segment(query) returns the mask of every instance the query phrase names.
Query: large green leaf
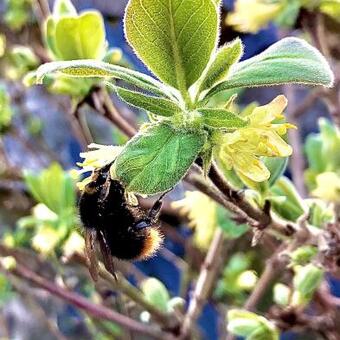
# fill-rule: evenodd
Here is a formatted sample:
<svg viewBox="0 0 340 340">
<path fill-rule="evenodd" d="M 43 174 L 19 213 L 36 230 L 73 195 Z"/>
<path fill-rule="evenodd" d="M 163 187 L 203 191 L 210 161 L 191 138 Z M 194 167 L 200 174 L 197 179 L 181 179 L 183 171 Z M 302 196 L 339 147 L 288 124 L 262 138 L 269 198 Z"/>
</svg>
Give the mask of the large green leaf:
<svg viewBox="0 0 340 340">
<path fill-rule="evenodd" d="M 232 129 L 244 127 L 248 125 L 248 122 L 231 112 L 227 110 L 218 108 L 219 109 L 209 108 L 204 108 L 196 110 L 202 114 L 202 119 L 203 123 L 211 127 L 218 128 L 227 128 Z"/>
<path fill-rule="evenodd" d="M 298 84 L 315 85 L 332 86 L 334 76 L 325 58 L 313 47 L 304 41 L 300 39 L 290 37 L 283 39 L 270 47 L 262 53 L 254 57 L 235 65 L 228 80 L 219 84 L 210 91 L 206 97 L 206 99 L 220 92 L 233 88 L 254 87 L 269 86 L 293 83 Z"/>
<path fill-rule="evenodd" d="M 99 59 L 103 56 L 105 45 L 105 31 L 103 19 L 100 13 L 95 11 L 87 12 L 79 16 L 64 16 L 55 22 L 55 46 L 59 57 L 63 60 L 86 59 Z"/>
<path fill-rule="evenodd" d="M 131 70 L 127 68 L 95 60 L 79 60 L 74 61 L 64 61 L 47 63 L 40 66 L 36 72 L 36 83 L 41 84 L 45 76 L 52 74 L 57 72 L 76 77 L 93 78 L 97 77 L 100 78 L 114 78 L 123 80 L 142 89 L 164 96 L 171 97 L 171 92 L 169 88 L 165 86 L 160 82 L 151 77 L 139 72 Z"/>
<path fill-rule="evenodd" d="M 173 115 L 177 112 L 181 112 L 181 108 L 176 104 L 174 102 L 164 98 L 157 97 L 151 96 L 138 92 L 125 89 L 125 88 L 114 86 L 114 88 L 118 95 L 126 102 L 130 105 L 147 111 L 161 116 L 169 117 Z"/>
<path fill-rule="evenodd" d="M 114 164 L 114 170 L 115 174 L 124 184 L 128 190 L 137 193 L 150 195 L 166 191 L 172 188 L 181 180 L 197 157 L 201 150 L 206 140 L 205 133 L 177 129 L 165 124 L 157 124 L 150 127 L 130 140 L 116 160 Z"/>
<path fill-rule="evenodd" d="M 218 13 L 216 1 L 210 0 L 130 0 L 126 10 L 125 21 L 125 30 L 127 39 L 138 55 L 157 77 L 166 83 L 182 91 L 190 87 L 200 76 L 210 59 L 211 54 L 216 47 L 218 35 Z"/>
</svg>

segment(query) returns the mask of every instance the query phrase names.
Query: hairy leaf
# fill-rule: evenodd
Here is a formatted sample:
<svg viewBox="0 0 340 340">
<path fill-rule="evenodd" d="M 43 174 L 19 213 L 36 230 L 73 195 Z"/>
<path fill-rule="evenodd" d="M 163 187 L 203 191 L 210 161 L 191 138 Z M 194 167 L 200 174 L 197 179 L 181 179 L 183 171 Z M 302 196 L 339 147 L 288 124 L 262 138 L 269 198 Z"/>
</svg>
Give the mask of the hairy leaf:
<svg viewBox="0 0 340 340">
<path fill-rule="evenodd" d="M 248 122 L 231 112 L 227 110 L 218 108 L 219 109 L 207 108 L 204 108 L 196 110 L 202 114 L 202 119 L 203 123 L 211 127 L 218 128 L 230 128 L 232 129 L 244 127 L 248 125 Z"/>
<path fill-rule="evenodd" d="M 115 174 L 124 184 L 128 190 L 137 193 L 151 195 L 169 190 L 177 184 L 186 173 L 199 154 L 206 140 L 206 135 L 202 133 L 176 129 L 166 124 L 152 125 L 142 133 L 137 135 L 129 141 L 114 163 L 114 170 Z"/>
<path fill-rule="evenodd" d="M 138 92 L 125 89 L 125 88 L 114 86 L 114 88 L 117 93 L 124 101 L 132 106 L 136 107 L 161 116 L 169 117 L 173 115 L 177 112 L 181 111 L 181 108 L 176 104 L 174 102 L 164 98 L 157 97 L 151 96 Z"/>
<path fill-rule="evenodd" d="M 45 64 L 39 67 L 36 73 L 37 77 L 36 83 L 41 84 L 45 76 L 58 72 L 71 76 L 78 77 L 87 77 L 92 78 L 96 77 L 101 78 L 114 78 L 123 80 L 142 89 L 167 97 L 171 96 L 170 90 L 161 83 L 153 78 L 142 73 L 123 67 L 93 60 L 81 60 L 77 61 L 52 62 Z"/>
<path fill-rule="evenodd" d="M 290 37 L 283 39 L 270 47 L 262 53 L 238 64 L 232 69 L 231 74 L 228 80 L 219 84 L 210 91 L 206 97 L 206 99 L 220 92 L 234 88 L 269 86 L 293 83 L 298 84 L 315 85 L 332 86 L 334 77 L 332 72 L 325 58 L 313 47 L 304 41 L 300 39 Z"/>
<path fill-rule="evenodd" d="M 220 48 L 217 52 L 213 61 L 209 67 L 204 75 L 203 79 L 200 86 L 200 92 L 210 88 L 216 84 L 226 79 L 231 67 L 234 63 L 238 62 L 241 57 L 243 53 L 243 48 L 242 43 L 240 39 L 236 39 L 228 44 Z"/>
<path fill-rule="evenodd" d="M 200 76 L 206 66 L 217 43 L 218 33 L 218 12 L 215 0 L 130 0 L 126 10 L 125 21 L 125 30 L 127 39 L 138 55 L 156 76 L 166 83 L 182 91 L 189 88 Z"/>
</svg>

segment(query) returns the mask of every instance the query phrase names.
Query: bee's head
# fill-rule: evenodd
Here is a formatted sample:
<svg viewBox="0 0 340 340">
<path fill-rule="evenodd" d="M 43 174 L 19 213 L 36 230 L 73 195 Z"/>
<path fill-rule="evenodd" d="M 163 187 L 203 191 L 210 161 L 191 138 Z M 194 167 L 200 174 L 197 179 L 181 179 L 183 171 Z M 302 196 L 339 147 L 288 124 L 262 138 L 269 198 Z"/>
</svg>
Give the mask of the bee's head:
<svg viewBox="0 0 340 340">
<path fill-rule="evenodd" d="M 109 175 L 109 170 L 110 168 L 106 166 L 106 167 L 99 169 L 94 171 L 91 177 L 91 182 L 86 185 L 85 190 L 87 193 L 92 194 L 101 190 L 102 187 L 106 182 Z"/>
</svg>

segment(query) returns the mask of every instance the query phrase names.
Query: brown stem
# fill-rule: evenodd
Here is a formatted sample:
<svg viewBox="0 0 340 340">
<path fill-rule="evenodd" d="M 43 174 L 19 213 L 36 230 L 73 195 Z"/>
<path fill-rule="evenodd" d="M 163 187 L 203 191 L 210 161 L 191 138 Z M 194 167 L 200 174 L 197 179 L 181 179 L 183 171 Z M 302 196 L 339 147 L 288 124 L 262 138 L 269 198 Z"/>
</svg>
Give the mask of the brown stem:
<svg viewBox="0 0 340 340">
<path fill-rule="evenodd" d="M 117 109 L 112 102 L 106 90 L 102 90 L 103 102 L 103 108 L 105 116 L 130 138 L 134 136 L 137 132 L 137 130 L 126 121 L 118 111 Z"/>
<path fill-rule="evenodd" d="M 116 323 L 129 330 L 150 336 L 157 339 L 164 337 L 164 339 L 172 339 L 172 337 L 158 329 L 141 323 L 118 313 L 103 306 L 92 303 L 89 300 L 78 294 L 67 290 L 57 284 L 53 283 L 31 271 L 30 269 L 17 263 L 15 268 L 9 272 L 32 283 L 47 291 L 53 295 L 58 297 L 80 309 L 84 310 L 85 312 L 93 317 L 110 321 Z"/>
<path fill-rule="evenodd" d="M 189 335 L 196 321 L 199 316 L 206 301 L 216 281 L 221 264 L 223 260 L 222 252 L 224 243 L 224 233 L 220 228 L 216 230 L 215 235 L 201 269 L 192 298 L 191 298 L 187 312 L 183 322 L 180 339 L 186 339 Z"/>
<path fill-rule="evenodd" d="M 209 176 L 212 181 L 216 186 L 226 197 L 243 211 L 250 217 L 258 222 L 260 228 L 265 229 L 271 222 L 271 216 L 263 211 L 261 211 L 253 207 L 249 202 L 245 200 L 243 192 L 234 190 L 226 181 L 221 173 L 217 167 L 213 164 L 210 169 Z"/>
<path fill-rule="evenodd" d="M 141 306 L 145 310 L 149 312 L 163 327 L 170 330 L 178 327 L 178 321 L 172 314 L 168 314 L 161 311 L 155 306 L 147 301 L 138 289 L 130 284 L 125 278 L 117 273 L 118 279 L 117 281 L 104 267 L 100 265 L 98 269 L 99 271 L 99 276 L 106 281 L 112 286 L 127 296 L 133 301 Z M 75 260 L 83 265 L 88 266 L 86 258 L 83 255 L 77 254 L 74 257 Z"/>
</svg>

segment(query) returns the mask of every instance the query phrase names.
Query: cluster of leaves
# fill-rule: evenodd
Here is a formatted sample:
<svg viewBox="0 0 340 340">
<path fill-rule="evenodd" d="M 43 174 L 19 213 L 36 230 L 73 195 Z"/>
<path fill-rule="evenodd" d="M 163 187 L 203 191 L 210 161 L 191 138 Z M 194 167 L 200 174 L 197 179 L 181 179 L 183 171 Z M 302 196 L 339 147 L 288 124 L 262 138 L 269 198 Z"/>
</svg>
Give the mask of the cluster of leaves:
<svg viewBox="0 0 340 340">
<path fill-rule="evenodd" d="M 3 239 L 5 244 L 12 247 L 17 246 L 27 246 L 31 245 L 36 251 L 46 256 L 61 253 L 65 255 L 71 255 L 74 250 L 80 251 L 83 246 L 83 239 L 74 227 L 79 225 L 76 210 L 76 198 L 75 185 L 74 181 L 69 174 L 62 169 L 59 164 L 55 163 L 48 168 L 37 174 L 26 172 L 25 177 L 25 182 L 30 192 L 38 204 L 32 208 L 32 215 L 19 219 L 16 232 L 6 232 Z"/>
<path fill-rule="evenodd" d="M 308 136 L 305 147 L 309 165 L 309 167 L 306 171 L 305 175 L 307 184 L 313 195 L 327 202 L 331 202 L 336 203 L 340 202 L 340 156 L 340 133 L 339 129 L 326 119 L 322 119 L 319 121 L 320 133 Z M 332 154 L 332 158 L 328 156 Z"/>
<path fill-rule="evenodd" d="M 126 37 L 139 57 L 162 82 L 138 72 L 110 64 L 89 60 L 51 63 L 41 66 L 36 73 L 37 81 L 41 82 L 45 76 L 55 72 L 80 77 L 99 77 L 120 79 L 138 89 L 134 90 L 108 82 L 118 95 L 129 104 L 145 110 L 151 114 L 153 120 L 127 143 L 117 158 L 111 172 L 125 184 L 128 191 L 149 195 L 169 190 L 181 180 L 197 157 L 201 156 L 207 170 L 212 158 L 220 157 L 228 169 L 235 168 L 243 177 L 259 182 L 269 179 L 270 173 L 260 160 L 260 156 L 287 157 L 292 151 L 280 137 L 290 126 L 284 123 L 276 123 L 286 105 L 285 97 L 280 96 L 269 105 L 254 110 L 244 117 L 232 113 L 227 103 L 225 108 L 209 107 L 209 100 L 215 95 L 228 89 L 293 83 L 316 84 L 328 86 L 332 84 L 333 76 L 324 58 L 313 48 L 301 40 L 293 38 L 284 39 L 254 58 L 238 63 L 243 51 L 240 39 L 217 49 L 219 17 L 217 4 L 209 0 L 192 15 L 190 9 L 191 3 L 170 3 L 166 6 L 159 4 L 146 4 L 130 0 L 126 11 L 125 22 Z M 206 37 L 202 44 L 201 35 Z M 206 18 L 201 24 L 201 17 Z M 243 152 L 236 152 L 240 147 Z"/>
<path fill-rule="evenodd" d="M 44 24 L 43 38 L 47 52 L 50 58 L 55 61 L 84 59 L 103 60 L 109 63 L 118 64 L 122 59 L 122 52 L 118 49 L 108 49 L 108 45 L 106 41 L 106 36 L 103 17 L 100 13 L 94 10 L 89 10 L 82 13 L 78 14 L 75 8 L 69 0 L 59 0 L 54 3 L 53 11 Z M 80 99 L 87 95 L 92 87 L 99 81 L 93 78 L 79 80 L 63 75 L 57 75 L 46 78 L 45 83 L 52 93 L 69 95 L 76 99 Z M 27 85 L 32 82 L 32 74 L 28 74 L 24 81 Z"/>
<path fill-rule="evenodd" d="M 184 177 L 196 159 L 201 158 L 206 175 L 213 160 L 234 188 L 245 190 L 245 197 L 255 208 L 262 208 L 270 201 L 272 216 L 295 222 L 309 210 L 308 227 L 318 231 L 334 218 L 334 212 L 321 200 L 302 199 L 289 179 L 283 176 L 292 149 L 285 141 L 286 130 L 295 127 L 285 122 L 283 114 L 288 102 L 284 96 L 279 96 L 266 105 L 253 104 L 241 111 L 237 109 L 232 91 L 249 87 L 273 86 L 290 83 L 332 86 L 333 75 L 326 61 L 318 51 L 300 39 L 286 37 L 254 58 L 240 62 L 243 52 L 242 42 L 238 39 L 218 48 L 220 2 L 216 0 L 201 0 L 199 6 L 191 1 L 171 0 L 166 3 L 141 0 L 130 0 L 125 15 L 125 27 L 126 37 L 138 56 L 158 79 L 116 64 L 122 60 L 119 50 L 108 50 L 102 16 L 96 10 L 78 14 L 69 0 L 58 0 L 45 24 L 44 39 L 49 56 L 54 62 L 43 65 L 24 79 L 27 84 L 43 82 L 52 92 L 68 94 L 77 100 L 87 95 L 94 86 L 103 82 L 130 106 L 146 111 L 150 121 L 123 147 L 91 145 L 95 150 L 84 154 L 83 173 L 116 161 L 111 169 L 112 175 L 124 184 L 129 194 L 151 195 L 170 190 Z M 38 174 L 26 173 L 25 181 L 32 195 L 38 203 L 33 209 L 31 215 L 19 220 L 16 233 L 5 233 L 4 242 L 10 246 L 31 246 L 44 255 L 69 255 L 83 248 L 83 239 L 75 228 L 77 224 L 75 184 L 71 176 L 58 165 L 54 165 Z M 306 176 L 315 196 L 334 202 L 339 200 L 340 184 L 334 188 L 334 179 L 339 184 L 338 160 L 325 160 L 325 154 L 339 152 L 339 132 L 326 122 L 321 122 L 321 134 L 309 137 L 306 148 L 310 166 Z M 216 228 L 223 229 L 227 238 L 234 239 L 243 235 L 249 227 L 236 225 L 228 212 L 202 193 L 187 192 L 184 199 L 173 204 L 189 217 L 190 225 L 195 228 L 194 244 L 205 251 L 208 247 Z M 325 274 L 316 260 L 317 244 L 297 248 L 290 256 L 294 275 L 292 287 L 279 282 L 274 288 L 274 301 L 283 307 L 307 306 Z M 240 305 L 257 282 L 257 275 L 253 270 L 252 256 L 235 253 L 226 266 L 216 291 L 216 296 Z M 228 328 L 231 333 L 251 339 L 278 339 L 279 333 L 273 322 L 253 313 L 234 310 L 228 314 Z M 145 299 L 167 314 L 183 308 L 184 301 L 177 297 L 173 299 L 162 283 L 154 279 L 148 279 L 140 286 Z M 302 1 L 271 1 L 264 4 L 261 20 L 256 21 L 256 29 L 278 15 L 278 8 L 287 14 L 294 4 L 297 8 L 308 5 Z M 36 58 L 26 50 L 20 49 L 13 54 L 13 60 L 21 74 L 36 67 Z M 326 187 L 320 180 L 327 174 L 327 182 L 332 181 L 332 190 L 327 189 L 327 197 L 319 192 Z M 5 92 L 0 99 L 0 114 L 9 105 Z M 145 311 L 141 316 L 142 321 L 150 322 L 150 315 Z M 325 11 L 326 1 L 320 1 L 315 5 Z M 215 99 L 221 94 L 226 97 L 221 101 Z M 86 178 L 80 185 L 81 190 L 88 181 Z M 247 16 L 251 13 L 257 14 L 248 7 Z M 239 7 L 242 1 L 237 1 L 236 12 Z M 339 1 L 329 1 L 335 6 Z"/>
<path fill-rule="evenodd" d="M 216 298 L 222 301 L 226 300 L 232 304 L 242 306 L 247 298 L 249 292 L 253 289 L 257 282 L 257 273 L 252 269 L 253 265 L 254 254 L 250 252 L 246 253 L 236 253 L 230 258 L 223 271 L 222 276 L 218 283 L 214 294 Z"/>
<path fill-rule="evenodd" d="M 340 14 L 340 0 L 318 0 L 314 1 L 306 0 L 275 0 L 271 1 L 265 0 L 236 0 L 234 11 L 226 16 L 226 24 L 232 26 L 236 31 L 255 33 L 264 28 L 271 22 L 274 22 L 279 25 L 286 27 L 290 27 L 294 25 L 302 8 L 312 11 L 319 11 L 339 22 Z"/>
</svg>

